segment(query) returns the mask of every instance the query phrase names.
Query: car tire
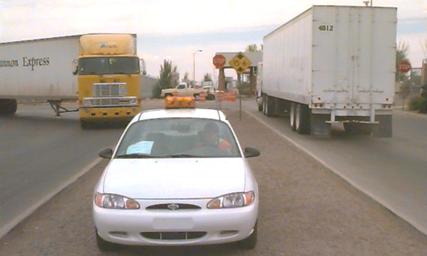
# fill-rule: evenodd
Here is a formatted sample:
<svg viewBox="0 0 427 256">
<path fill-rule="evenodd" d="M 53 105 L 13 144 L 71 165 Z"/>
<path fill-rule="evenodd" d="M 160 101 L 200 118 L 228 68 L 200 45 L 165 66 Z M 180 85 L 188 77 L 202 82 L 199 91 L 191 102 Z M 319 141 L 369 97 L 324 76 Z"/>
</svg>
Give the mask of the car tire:
<svg viewBox="0 0 427 256">
<path fill-rule="evenodd" d="M 96 239 L 97 245 L 100 251 L 106 252 L 109 251 L 113 251 L 117 250 L 118 246 L 118 245 L 115 244 L 107 241 L 100 237 L 97 231 L 95 231 L 96 235 Z"/>
<path fill-rule="evenodd" d="M 210 93 L 207 97 L 207 100 L 215 100 L 215 95 L 211 94 Z"/>
<path fill-rule="evenodd" d="M 257 242 L 257 224 L 255 224 L 254 229 L 251 235 L 243 240 L 239 242 L 239 247 L 241 247 L 243 249 L 250 250 L 255 249 Z"/>
</svg>

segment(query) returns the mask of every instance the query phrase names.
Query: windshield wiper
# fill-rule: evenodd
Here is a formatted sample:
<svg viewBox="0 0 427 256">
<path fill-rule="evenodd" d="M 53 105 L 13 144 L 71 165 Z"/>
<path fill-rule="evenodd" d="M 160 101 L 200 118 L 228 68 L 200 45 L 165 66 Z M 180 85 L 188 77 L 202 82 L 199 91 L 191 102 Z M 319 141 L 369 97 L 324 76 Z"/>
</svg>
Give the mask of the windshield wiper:
<svg viewBox="0 0 427 256">
<path fill-rule="evenodd" d="M 163 157 L 179 158 L 194 157 L 207 157 L 205 156 L 196 155 L 186 154 L 176 154 L 172 155 L 165 156 Z"/>
<path fill-rule="evenodd" d="M 152 155 L 140 153 L 135 153 L 131 154 L 124 154 L 116 156 L 116 158 L 158 158 L 159 156 Z"/>
</svg>

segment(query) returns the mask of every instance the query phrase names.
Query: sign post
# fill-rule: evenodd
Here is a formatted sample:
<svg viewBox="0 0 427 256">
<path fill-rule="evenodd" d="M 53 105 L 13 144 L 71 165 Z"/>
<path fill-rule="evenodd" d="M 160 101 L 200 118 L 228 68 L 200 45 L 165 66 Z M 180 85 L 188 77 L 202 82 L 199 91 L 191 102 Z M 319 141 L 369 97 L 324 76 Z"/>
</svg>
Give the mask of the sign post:
<svg viewBox="0 0 427 256">
<path fill-rule="evenodd" d="M 238 87 L 241 87 L 241 77 L 244 72 L 252 65 L 251 61 L 241 52 L 240 51 L 237 55 L 232 58 L 229 62 L 230 66 L 234 68 L 236 70 L 238 78 Z M 239 94 L 239 115 L 240 121 L 242 118 L 242 98 L 240 92 Z"/>
<path fill-rule="evenodd" d="M 215 55 L 213 58 L 213 65 L 218 69 L 220 69 L 224 67 L 226 60 L 224 56 L 219 54 L 220 55 Z"/>
</svg>

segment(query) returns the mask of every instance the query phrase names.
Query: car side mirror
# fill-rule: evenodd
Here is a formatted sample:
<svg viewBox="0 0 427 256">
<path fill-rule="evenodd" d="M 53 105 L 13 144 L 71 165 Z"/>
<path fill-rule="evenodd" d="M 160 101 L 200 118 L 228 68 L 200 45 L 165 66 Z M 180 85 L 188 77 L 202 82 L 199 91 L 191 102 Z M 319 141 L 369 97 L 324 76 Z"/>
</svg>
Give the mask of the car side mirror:
<svg viewBox="0 0 427 256">
<path fill-rule="evenodd" d="M 105 149 L 99 152 L 98 155 L 102 158 L 107 159 L 111 159 L 113 154 L 113 150 L 109 148 Z"/>
<path fill-rule="evenodd" d="M 256 157 L 260 155 L 260 151 L 254 148 L 248 147 L 247 146 L 244 150 L 244 154 L 245 158 Z"/>
</svg>

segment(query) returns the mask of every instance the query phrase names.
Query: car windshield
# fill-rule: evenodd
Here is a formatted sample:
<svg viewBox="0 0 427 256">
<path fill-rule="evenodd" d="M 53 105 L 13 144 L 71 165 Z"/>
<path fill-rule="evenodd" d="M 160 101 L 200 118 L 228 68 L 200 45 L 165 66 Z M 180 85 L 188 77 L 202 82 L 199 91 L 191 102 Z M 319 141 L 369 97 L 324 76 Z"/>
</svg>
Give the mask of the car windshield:
<svg viewBox="0 0 427 256">
<path fill-rule="evenodd" d="M 235 139 L 228 125 L 223 122 L 215 120 L 195 118 L 170 118 L 166 119 L 159 119 L 147 120 L 134 123 L 128 130 L 124 136 L 120 144 L 115 158 L 134 158 L 157 157 L 161 158 L 184 157 L 239 157 L 241 156 Z"/>
<path fill-rule="evenodd" d="M 80 75 L 107 74 L 139 74 L 139 59 L 134 57 L 97 57 L 93 58 L 80 58 L 78 68 Z"/>
</svg>

